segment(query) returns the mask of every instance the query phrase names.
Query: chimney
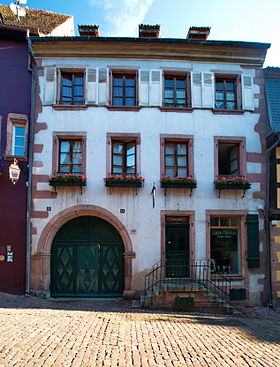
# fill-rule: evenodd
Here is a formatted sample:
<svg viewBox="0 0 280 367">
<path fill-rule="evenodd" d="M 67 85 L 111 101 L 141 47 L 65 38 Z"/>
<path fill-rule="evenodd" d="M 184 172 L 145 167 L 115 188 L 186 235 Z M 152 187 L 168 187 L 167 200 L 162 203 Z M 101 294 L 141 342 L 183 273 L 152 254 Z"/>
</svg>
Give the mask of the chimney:
<svg viewBox="0 0 280 367">
<path fill-rule="evenodd" d="M 80 36 L 86 36 L 99 37 L 100 35 L 99 30 L 99 26 L 97 25 L 78 25 L 78 28 Z"/>
<path fill-rule="evenodd" d="M 160 25 L 146 25 L 143 24 L 139 25 L 139 37 L 142 38 L 159 38 L 160 30 Z"/>
<path fill-rule="evenodd" d="M 196 27 L 192 26 L 194 27 L 190 27 L 186 38 L 188 39 L 201 40 L 206 40 L 208 37 L 210 33 L 210 27 Z"/>
</svg>

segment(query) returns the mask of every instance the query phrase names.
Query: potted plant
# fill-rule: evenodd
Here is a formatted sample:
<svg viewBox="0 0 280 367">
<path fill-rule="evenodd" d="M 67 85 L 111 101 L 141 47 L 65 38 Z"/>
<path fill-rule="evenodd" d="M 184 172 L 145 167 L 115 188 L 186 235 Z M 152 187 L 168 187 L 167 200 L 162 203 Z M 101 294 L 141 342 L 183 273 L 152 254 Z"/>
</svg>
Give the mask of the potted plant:
<svg viewBox="0 0 280 367">
<path fill-rule="evenodd" d="M 195 178 L 191 176 L 185 177 L 177 176 L 179 177 L 172 177 L 164 175 L 163 174 L 160 181 L 162 189 L 163 188 L 190 188 L 192 189 L 197 187 L 197 182 Z"/>
<path fill-rule="evenodd" d="M 237 189 L 248 190 L 251 186 L 249 179 L 243 176 L 221 176 L 216 180 L 214 182 L 215 188 L 220 190 L 221 189 L 228 189 L 233 190 Z"/>
<path fill-rule="evenodd" d="M 106 188 L 107 187 L 142 187 L 143 184 L 145 180 L 142 176 L 128 176 L 124 175 L 120 176 L 116 175 L 108 175 L 104 180 Z"/>
<path fill-rule="evenodd" d="M 86 177 L 85 175 L 77 174 L 79 175 L 71 174 L 56 174 L 49 177 L 49 185 L 52 186 L 85 186 L 86 184 Z"/>
</svg>

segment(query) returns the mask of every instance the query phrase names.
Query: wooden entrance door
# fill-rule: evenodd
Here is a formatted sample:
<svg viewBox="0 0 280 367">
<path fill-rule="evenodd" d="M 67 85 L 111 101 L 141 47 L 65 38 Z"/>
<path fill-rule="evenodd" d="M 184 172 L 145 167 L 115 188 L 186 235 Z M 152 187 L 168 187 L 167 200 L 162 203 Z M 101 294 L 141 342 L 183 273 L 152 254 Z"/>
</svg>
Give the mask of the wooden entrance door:
<svg viewBox="0 0 280 367">
<path fill-rule="evenodd" d="M 189 276 L 189 227 L 188 223 L 166 223 L 166 277 L 171 278 L 180 278 Z"/>
<path fill-rule="evenodd" d="M 57 297 L 61 296 L 82 297 L 122 296 L 124 282 L 123 259 L 124 248 L 122 240 L 115 228 L 109 223 L 97 217 L 85 216 L 74 219 L 64 225 L 58 232 L 52 244 L 51 275 L 51 292 L 52 296 Z"/>
</svg>

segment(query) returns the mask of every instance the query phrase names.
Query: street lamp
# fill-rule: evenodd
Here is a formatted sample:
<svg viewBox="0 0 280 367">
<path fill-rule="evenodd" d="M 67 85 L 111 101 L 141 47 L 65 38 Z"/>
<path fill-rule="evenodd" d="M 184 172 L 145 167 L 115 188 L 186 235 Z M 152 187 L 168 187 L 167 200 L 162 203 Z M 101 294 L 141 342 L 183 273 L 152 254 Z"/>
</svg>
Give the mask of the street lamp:
<svg viewBox="0 0 280 367">
<path fill-rule="evenodd" d="M 19 180 L 21 169 L 19 168 L 17 160 L 14 157 L 14 161 L 9 167 L 9 177 L 13 184 L 15 185 L 15 183 Z"/>
</svg>

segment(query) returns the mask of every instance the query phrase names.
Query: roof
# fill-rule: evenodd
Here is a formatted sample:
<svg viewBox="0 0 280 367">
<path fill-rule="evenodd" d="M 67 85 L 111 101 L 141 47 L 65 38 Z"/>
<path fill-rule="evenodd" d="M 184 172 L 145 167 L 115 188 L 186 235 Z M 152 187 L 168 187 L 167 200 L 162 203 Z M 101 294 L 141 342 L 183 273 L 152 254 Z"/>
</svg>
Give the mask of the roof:
<svg viewBox="0 0 280 367">
<path fill-rule="evenodd" d="M 265 84 L 265 90 L 266 94 L 267 104 L 269 123 L 271 128 L 273 132 L 280 132 L 280 68 L 273 67 L 269 67 L 264 70 Z"/>
<path fill-rule="evenodd" d="M 48 11 L 42 10 L 25 8 L 26 12 L 26 15 L 22 17 L 17 17 L 11 10 L 9 6 L 3 5 L 0 4 L 0 24 L 10 25 L 28 28 L 33 28 L 37 29 L 42 33 L 46 35 L 51 33 L 55 28 L 62 24 L 72 16 L 60 14 Z"/>
</svg>

